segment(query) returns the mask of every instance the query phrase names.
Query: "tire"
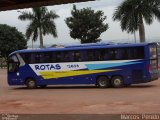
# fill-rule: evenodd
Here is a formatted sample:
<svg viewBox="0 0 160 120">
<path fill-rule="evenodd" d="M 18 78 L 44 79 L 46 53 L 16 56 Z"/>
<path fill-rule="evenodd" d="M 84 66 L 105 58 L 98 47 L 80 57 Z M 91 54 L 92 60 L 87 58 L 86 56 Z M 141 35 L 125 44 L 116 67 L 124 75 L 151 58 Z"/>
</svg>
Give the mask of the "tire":
<svg viewBox="0 0 160 120">
<path fill-rule="evenodd" d="M 124 82 L 122 77 L 118 76 L 114 76 L 111 81 L 112 86 L 115 88 L 120 88 L 124 86 Z"/>
<path fill-rule="evenodd" d="M 34 79 L 30 78 L 31 79 L 27 79 L 26 84 L 26 85 L 28 89 L 32 89 L 36 88 L 36 83 Z"/>
<path fill-rule="evenodd" d="M 106 88 L 110 86 L 110 82 L 108 78 L 105 76 L 101 76 L 97 78 L 97 86 L 100 88 Z"/>
</svg>

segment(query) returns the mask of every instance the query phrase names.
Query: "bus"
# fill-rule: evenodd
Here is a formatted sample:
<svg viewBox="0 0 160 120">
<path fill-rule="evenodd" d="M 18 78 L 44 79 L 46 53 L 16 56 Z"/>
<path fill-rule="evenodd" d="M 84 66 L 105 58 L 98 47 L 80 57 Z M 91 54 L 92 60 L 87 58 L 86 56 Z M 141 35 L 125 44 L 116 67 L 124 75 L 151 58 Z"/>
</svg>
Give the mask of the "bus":
<svg viewBox="0 0 160 120">
<path fill-rule="evenodd" d="M 12 53 L 8 56 L 8 85 L 25 85 L 31 89 L 38 87 L 46 87 L 49 85 L 95 85 L 101 88 L 113 87 L 118 88 L 133 84 L 145 83 L 153 81 L 158 79 L 158 66 L 157 43 L 149 43 L 131 44 L 123 43 L 116 44 L 112 43 L 108 44 L 106 43 L 102 44 L 83 44 L 70 46 L 66 46 L 59 48 L 48 48 L 32 50 L 19 50 Z"/>
</svg>

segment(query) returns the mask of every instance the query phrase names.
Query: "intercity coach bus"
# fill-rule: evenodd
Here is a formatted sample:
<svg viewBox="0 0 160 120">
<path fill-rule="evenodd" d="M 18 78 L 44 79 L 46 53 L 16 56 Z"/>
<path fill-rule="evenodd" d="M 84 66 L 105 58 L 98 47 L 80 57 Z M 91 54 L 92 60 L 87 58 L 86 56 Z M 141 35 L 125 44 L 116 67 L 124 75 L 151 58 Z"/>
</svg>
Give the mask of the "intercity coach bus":
<svg viewBox="0 0 160 120">
<path fill-rule="evenodd" d="M 117 44 L 112 43 L 108 44 L 102 44 L 86 44 L 70 46 L 66 46 L 62 48 L 48 48 L 32 50 L 22 50 L 16 51 L 10 54 L 8 58 L 8 85 L 26 85 L 28 88 L 45 87 L 48 85 L 68 85 L 92 84 L 97 86 L 101 88 L 113 87 L 117 88 L 132 84 L 145 83 L 153 81 L 158 79 L 158 62 L 157 47 L 156 43 L 151 43 L 129 44 L 125 43 Z"/>
</svg>

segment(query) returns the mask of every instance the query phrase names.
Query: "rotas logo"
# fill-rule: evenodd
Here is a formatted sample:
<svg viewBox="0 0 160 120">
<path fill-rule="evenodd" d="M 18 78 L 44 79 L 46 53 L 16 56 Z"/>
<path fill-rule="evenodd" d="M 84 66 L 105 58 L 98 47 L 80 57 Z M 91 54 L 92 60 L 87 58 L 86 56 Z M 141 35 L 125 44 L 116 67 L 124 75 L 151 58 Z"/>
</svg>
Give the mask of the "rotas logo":
<svg viewBox="0 0 160 120">
<path fill-rule="evenodd" d="M 47 64 L 45 65 L 35 65 L 35 70 L 57 70 L 61 69 L 61 66 L 58 64 L 53 65 L 55 64 Z"/>
</svg>

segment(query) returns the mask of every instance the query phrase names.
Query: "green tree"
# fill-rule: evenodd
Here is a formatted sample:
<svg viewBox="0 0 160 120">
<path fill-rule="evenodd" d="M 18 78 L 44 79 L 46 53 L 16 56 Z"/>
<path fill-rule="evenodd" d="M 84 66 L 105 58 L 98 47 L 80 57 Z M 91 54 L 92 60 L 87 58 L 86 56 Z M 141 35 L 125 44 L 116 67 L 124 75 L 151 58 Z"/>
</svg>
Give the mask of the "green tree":
<svg viewBox="0 0 160 120">
<path fill-rule="evenodd" d="M 3 24 L 0 24 L 0 49 L 1 57 L 5 58 L 6 61 L 6 59 L 9 54 L 10 53 L 16 50 L 26 49 L 27 47 L 27 41 L 22 33 L 18 31 L 15 27 L 11 27 L 7 25 Z"/>
<path fill-rule="evenodd" d="M 47 11 L 49 10 L 45 7 L 39 7 L 37 8 L 32 8 L 32 12 L 29 12 L 25 11 L 20 13 L 22 13 L 18 18 L 23 21 L 29 20 L 30 22 L 30 23 L 27 28 L 26 31 L 26 35 L 27 39 L 31 39 L 29 38 L 32 37 L 32 41 L 36 41 L 39 36 L 40 42 L 40 48 L 43 48 L 44 47 L 43 42 L 43 34 L 44 36 L 50 34 L 54 36 L 52 37 L 57 37 L 56 25 L 55 24 L 54 20 L 59 17 L 54 11 Z"/>
<path fill-rule="evenodd" d="M 71 11 L 71 15 L 73 16 L 66 18 L 65 22 L 70 29 L 70 36 L 74 39 L 78 39 L 82 42 L 80 43 L 94 43 L 100 41 L 100 39 L 98 39 L 102 33 L 108 29 L 108 24 L 103 22 L 106 20 L 106 16 L 104 16 L 104 12 L 100 11 L 95 12 L 95 11 L 90 8 L 85 8 L 78 10 L 74 4 L 73 6 L 73 10 Z"/>
<path fill-rule="evenodd" d="M 114 22 L 115 20 L 120 21 L 122 31 L 127 31 L 128 33 L 132 33 L 138 30 L 139 30 L 140 43 L 141 42 L 145 42 L 145 32 L 144 21 L 149 25 L 153 23 L 154 18 L 157 18 L 160 22 L 160 0 L 125 0 L 121 5 L 117 7 L 115 11 L 113 17 Z"/>
</svg>

